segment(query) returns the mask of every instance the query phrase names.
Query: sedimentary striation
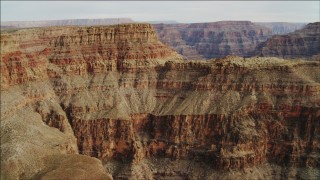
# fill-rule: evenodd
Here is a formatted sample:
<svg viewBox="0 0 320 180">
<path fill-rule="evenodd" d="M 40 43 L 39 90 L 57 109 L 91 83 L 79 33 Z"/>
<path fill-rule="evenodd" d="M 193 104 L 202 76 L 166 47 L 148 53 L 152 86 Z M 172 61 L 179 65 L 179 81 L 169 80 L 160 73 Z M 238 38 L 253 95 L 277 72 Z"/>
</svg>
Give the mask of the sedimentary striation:
<svg viewBox="0 0 320 180">
<path fill-rule="evenodd" d="M 231 56 L 209 61 L 192 61 L 186 62 L 175 52 L 160 42 L 150 24 L 128 24 L 126 25 L 90 27 L 59 27 L 19 30 L 13 33 L 1 34 L 1 169 L 3 178 L 19 179 L 62 177 L 66 179 L 74 177 L 81 179 L 100 179 L 115 178 L 158 179 L 171 177 L 175 179 L 268 178 L 302 178 L 306 179 L 319 178 L 320 143 L 320 63 L 316 61 L 290 61 L 277 58 L 258 57 L 246 58 Z"/>
<path fill-rule="evenodd" d="M 129 24 L 104 27 L 56 27 L 40 29 L 32 29 L 20 30 L 14 33 L 1 33 L 1 40 L 1 150 L 2 176 L 9 179 L 14 178 L 29 179 L 39 171 L 52 166 L 43 159 L 47 157 L 58 154 L 78 154 L 77 141 L 66 111 L 62 108 L 60 98 L 57 94 L 62 92 L 67 93 L 67 87 L 59 80 L 66 78 L 73 78 L 74 76 L 87 77 L 91 74 L 104 74 L 110 72 L 121 71 L 126 72 L 137 67 L 144 66 L 140 70 L 151 68 L 159 64 L 163 64 L 169 59 L 178 60 L 179 56 L 173 51 L 157 41 L 155 33 L 149 24 Z M 71 155 L 67 163 L 77 162 L 80 157 Z M 88 160 L 95 164 L 98 161 Z M 102 165 L 96 164 L 96 168 Z"/>
<path fill-rule="evenodd" d="M 307 23 L 297 23 L 279 22 L 255 22 L 255 24 L 256 24 L 267 27 L 267 28 L 272 29 L 272 34 L 274 35 L 279 34 L 277 35 L 282 35 L 290 33 L 295 31 L 298 30 L 302 29 L 306 24 Z"/>
<path fill-rule="evenodd" d="M 163 24 L 153 25 L 159 35 L 160 40 L 173 48 L 187 59 L 206 59 L 223 57 L 227 55 L 251 56 L 253 51 L 259 43 L 266 41 L 272 34 L 272 30 L 266 27 L 255 24 L 249 21 L 219 21 L 221 22 L 204 23 L 182 24 Z"/>
<path fill-rule="evenodd" d="M 276 35 L 269 39 L 265 42 L 260 44 L 257 48 L 257 54 L 264 56 L 274 56 L 286 58 L 296 58 L 307 57 L 311 58 L 313 56 L 318 59 L 320 55 L 320 22 L 313 23 L 307 24 L 304 28 L 288 34 L 286 35 Z"/>
</svg>

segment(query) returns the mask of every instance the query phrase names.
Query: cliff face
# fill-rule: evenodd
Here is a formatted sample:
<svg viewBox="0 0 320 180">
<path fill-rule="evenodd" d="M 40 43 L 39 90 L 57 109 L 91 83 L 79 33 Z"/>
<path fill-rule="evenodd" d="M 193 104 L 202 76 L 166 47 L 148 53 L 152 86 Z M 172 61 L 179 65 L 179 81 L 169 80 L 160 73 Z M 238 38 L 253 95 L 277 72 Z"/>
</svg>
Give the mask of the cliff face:
<svg viewBox="0 0 320 180">
<path fill-rule="evenodd" d="M 275 35 L 282 35 L 290 33 L 295 31 L 298 30 L 302 29 L 306 24 L 307 23 L 296 23 L 278 22 L 256 22 L 254 23 L 266 27 L 272 30 L 272 34 Z"/>
<path fill-rule="evenodd" d="M 142 79 L 136 73 L 119 78 L 121 83 L 126 78 L 125 84 L 117 84 L 121 91 L 105 90 L 101 87 L 78 93 L 75 97 L 87 94 L 92 102 L 84 102 L 78 98 L 74 101 L 65 101 L 66 111 L 73 120 L 72 125 L 78 140 L 79 149 L 82 153 L 102 159 L 126 159 L 138 163 L 141 159 L 149 157 L 165 157 L 173 160 L 182 159 L 195 159 L 206 162 L 219 169 L 238 169 L 255 166 L 267 162 L 304 166 L 319 167 L 319 139 L 313 135 L 319 134 L 319 80 L 318 63 L 293 63 L 276 59 L 272 60 L 258 59 L 243 60 L 239 57 L 232 60 L 226 59 L 209 64 L 195 63 L 167 63 L 159 72 L 157 79 Z M 112 92 L 113 96 L 105 97 L 105 100 L 96 99 L 102 91 Z M 102 77 L 95 77 L 94 83 L 101 84 L 101 79 L 110 79 L 116 75 L 107 75 Z M 304 80 L 306 75 L 301 71 L 316 72 L 308 77 L 308 83 Z M 149 72 L 148 77 L 157 76 Z"/>
<path fill-rule="evenodd" d="M 318 135 L 320 131 L 320 81 L 319 62 L 297 61 L 292 62 L 276 58 L 243 58 L 231 56 L 213 61 L 182 62 L 179 55 L 159 42 L 151 26 L 146 23 L 104 27 L 68 27 L 22 30 L 10 34 L 2 34 L 1 41 L 1 131 L 1 153 L 2 177 L 7 178 L 19 178 L 24 179 L 57 177 L 61 171 L 65 173 L 61 177 L 70 178 L 71 174 L 83 179 L 93 172 L 96 178 L 110 178 L 104 171 L 111 173 L 115 178 L 184 178 L 197 179 L 210 178 L 214 179 L 229 178 L 288 178 L 292 177 L 319 178 L 320 139 Z M 78 153 L 95 157 L 103 161 L 104 167 L 96 159 L 79 155 Z M 70 173 L 75 169 L 87 169 L 78 174 Z"/>
<path fill-rule="evenodd" d="M 206 23 L 182 24 L 159 24 L 154 26 L 159 35 L 160 40 L 173 48 L 188 59 L 201 59 L 206 58 L 206 59 L 222 57 L 229 55 L 248 56 L 252 55 L 251 53 L 259 43 L 263 42 L 272 35 L 272 30 L 248 21 L 220 21 L 222 22 Z"/>
<path fill-rule="evenodd" d="M 89 75 L 119 71 L 126 72 L 141 66 L 149 69 L 170 59 L 179 60 L 178 55 L 158 41 L 155 34 L 150 25 L 146 24 L 130 24 L 104 27 L 58 27 L 38 29 L 27 29 L 14 32 L 1 34 L 1 134 L 1 153 L 2 174 L 3 178 L 15 178 L 30 179 L 38 172 L 53 167 L 67 166 L 63 163 L 59 165 L 44 161 L 45 158 L 61 154 L 78 154 L 78 149 L 76 139 L 67 114 L 62 108 L 57 93 L 66 89 L 65 84 L 60 84 L 59 79 L 69 78 L 78 75 L 85 78 Z M 67 164 L 81 162 L 81 157 L 71 155 Z M 94 166 L 102 169 L 102 165 L 97 164 Z M 91 161 L 95 163 L 100 161 Z"/>
<path fill-rule="evenodd" d="M 318 56 L 319 60 L 320 46 L 320 25 L 319 21 L 314 23 L 311 23 L 307 25 L 302 29 L 286 35 L 276 35 L 269 39 L 265 42 L 260 44 L 257 48 L 257 54 L 265 56 L 274 56 L 288 58 L 310 57 L 314 56 Z"/>
<path fill-rule="evenodd" d="M 147 63 L 149 68 L 162 63 L 169 59 L 177 59 L 181 58 L 175 52 L 168 48 L 158 41 L 155 33 L 150 25 L 146 24 L 131 24 L 127 25 L 120 25 L 105 27 L 89 27 L 85 28 L 77 27 L 58 27 L 42 29 L 28 30 L 20 30 L 16 33 L 12 34 L 7 33 L 2 35 L 1 44 L 3 53 L 1 71 L 3 75 L 1 80 L 3 89 L 9 85 L 20 84 L 25 82 L 59 76 L 62 74 L 79 74 L 96 73 L 120 70 L 126 71 L 141 66 Z"/>
</svg>

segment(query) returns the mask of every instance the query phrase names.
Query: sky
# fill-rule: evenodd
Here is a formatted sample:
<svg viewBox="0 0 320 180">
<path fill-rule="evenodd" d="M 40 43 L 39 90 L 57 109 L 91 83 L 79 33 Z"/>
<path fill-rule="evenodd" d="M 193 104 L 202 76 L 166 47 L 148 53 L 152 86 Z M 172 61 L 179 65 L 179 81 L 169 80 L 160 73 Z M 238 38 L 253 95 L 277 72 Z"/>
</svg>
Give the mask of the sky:
<svg viewBox="0 0 320 180">
<path fill-rule="evenodd" d="M 181 23 L 212 22 L 226 20 L 249 20 L 255 22 L 313 22 L 320 21 L 320 2 L 318 1 L 229 1 L 139 1 L 51 1 L 1 1 L 1 21 L 18 21 L 41 20 L 79 19 L 110 18 L 130 18 L 136 21 L 159 21 L 174 20 Z"/>
</svg>

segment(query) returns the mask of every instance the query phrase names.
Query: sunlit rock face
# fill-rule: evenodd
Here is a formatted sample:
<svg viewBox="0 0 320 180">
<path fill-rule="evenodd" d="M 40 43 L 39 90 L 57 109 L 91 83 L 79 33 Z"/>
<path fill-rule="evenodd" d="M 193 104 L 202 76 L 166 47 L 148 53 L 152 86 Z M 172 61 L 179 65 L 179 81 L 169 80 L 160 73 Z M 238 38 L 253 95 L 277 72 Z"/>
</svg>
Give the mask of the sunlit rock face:
<svg viewBox="0 0 320 180">
<path fill-rule="evenodd" d="M 128 24 L 126 25 L 87 27 L 56 27 L 20 30 L 1 34 L 1 162 L 3 178 L 19 179 L 60 177 L 67 179 L 77 175 L 78 179 L 92 177 L 96 179 L 119 178 L 151 179 L 156 178 L 194 179 L 249 178 L 288 178 L 297 177 L 307 179 L 319 177 L 320 85 L 320 63 L 316 61 L 292 61 L 275 58 L 246 58 L 231 56 L 209 61 L 183 61 L 180 55 L 160 42 L 150 24 Z"/>
</svg>

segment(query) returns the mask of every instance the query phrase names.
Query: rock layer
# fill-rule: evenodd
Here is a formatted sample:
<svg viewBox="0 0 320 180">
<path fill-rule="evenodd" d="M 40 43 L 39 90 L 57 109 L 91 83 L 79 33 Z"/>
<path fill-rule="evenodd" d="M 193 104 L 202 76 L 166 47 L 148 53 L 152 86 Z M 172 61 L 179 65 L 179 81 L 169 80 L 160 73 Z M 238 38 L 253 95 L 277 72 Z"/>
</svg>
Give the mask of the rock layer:
<svg viewBox="0 0 320 180">
<path fill-rule="evenodd" d="M 159 42 L 151 26 L 147 24 L 133 24 L 105 27 L 68 27 L 22 30 L 12 33 L 2 34 L 1 43 L 1 132 L 1 173 L 4 177 L 25 179 L 55 176 L 72 163 L 79 164 L 69 168 L 82 169 L 85 161 L 98 169 L 96 178 L 109 176 L 101 171 L 101 164 L 95 159 L 78 155 L 78 153 L 95 157 L 103 161 L 107 172 L 112 173 L 115 178 L 166 178 L 171 177 L 200 179 L 213 177 L 208 172 L 201 175 L 193 171 L 186 171 L 184 167 L 202 172 L 201 167 L 208 168 L 222 178 L 228 170 L 247 177 L 251 174 L 266 178 L 291 177 L 291 174 L 271 173 L 280 167 L 301 168 L 312 171 L 311 176 L 306 176 L 301 172 L 296 175 L 300 177 L 319 177 L 320 127 L 320 81 L 319 62 L 311 61 L 291 61 L 275 58 L 244 58 L 232 56 L 210 61 L 182 61 L 179 55 Z M 86 172 L 79 173 L 79 178 L 85 178 L 93 170 L 89 168 Z M 253 172 L 241 172 L 246 169 L 253 169 Z M 176 167 L 173 171 L 162 169 Z M 263 166 L 269 168 L 262 173 Z M 66 161 L 60 163 L 61 156 Z M 202 165 L 196 168 L 193 163 Z M 160 163 L 169 163 L 164 166 Z"/>
<path fill-rule="evenodd" d="M 307 57 L 309 58 L 313 56 L 319 61 L 320 47 L 320 22 L 314 22 L 316 23 L 311 23 L 307 25 L 302 29 L 286 35 L 276 35 L 269 39 L 265 42 L 260 44 L 257 48 L 257 54 L 264 56 L 271 56 L 287 58 L 296 58 Z"/>
<path fill-rule="evenodd" d="M 141 66 L 148 70 L 171 59 L 176 60 L 180 58 L 176 53 L 159 42 L 151 26 L 147 24 L 130 24 L 104 27 L 58 27 L 38 29 L 27 29 L 14 32 L 1 34 L 1 151 L 1 168 L 3 178 L 16 179 L 30 179 L 38 172 L 52 165 L 44 161 L 44 157 L 60 154 L 78 154 L 78 149 L 73 130 L 70 125 L 70 120 L 60 104 L 58 93 L 68 88 L 58 80 L 78 75 L 87 76 L 91 74 L 101 74 L 116 71 L 126 72 Z"/>
<path fill-rule="evenodd" d="M 295 31 L 298 30 L 302 29 L 306 24 L 307 23 L 297 23 L 279 22 L 255 22 L 255 24 L 256 24 L 267 27 L 267 28 L 272 29 L 272 34 L 275 35 L 282 35 L 290 33 Z"/>
<path fill-rule="evenodd" d="M 153 25 L 159 35 L 160 40 L 173 48 L 187 59 L 206 59 L 223 57 L 227 55 L 249 56 L 259 43 L 266 41 L 272 34 L 271 29 L 253 23 L 249 21 L 220 21 L 222 22 L 205 23 L 183 24 L 163 24 Z"/>
<path fill-rule="evenodd" d="M 238 169 L 263 163 L 267 161 L 274 161 L 278 160 L 287 164 L 318 167 L 319 149 L 319 139 L 313 135 L 319 133 L 319 92 L 318 73 L 319 63 L 296 64 L 281 60 L 268 60 L 260 59 L 243 60 L 239 57 L 232 60 L 225 60 L 217 61 L 213 64 L 191 63 L 168 63 L 158 72 L 162 74 L 156 81 L 139 82 L 140 78 L 132 79 L 135 83 L 128 83 L 122 88 L 120 83 L 120 92 L 109 91 L 115 93 L 114 97 L 109 97 L 95 104 L 95 97 L 99 97 L 97 89 L 86 91 L 92 101 L 81 105 L 79 101 L 69 102 L 70 109 L 66 110 L 73 121 L 72 126 L 78 141 L 79 148 L 83 153 L 103 159 L 130 159 L 134 162 L 138 162 L 145 157 L 165 157 L 173 159 L 193 158 L 211 162 L 216 167 L 222 169 L 234 168 Z M 308 84 L 299 84 L 306 77 L 301 75 L 301 70 L 315 71 Z M 112 102 L 123 102 L 113 106 Z M 170 77 L 175 77 L 176 81 L 171 81 Z M 110 74 L 109 76 L 100 79 L 110 79 Z M 298 78 L 292 81 L 292 76 Z M 158 91 L 148 90 L 154 88 Z"/>
</svg>

